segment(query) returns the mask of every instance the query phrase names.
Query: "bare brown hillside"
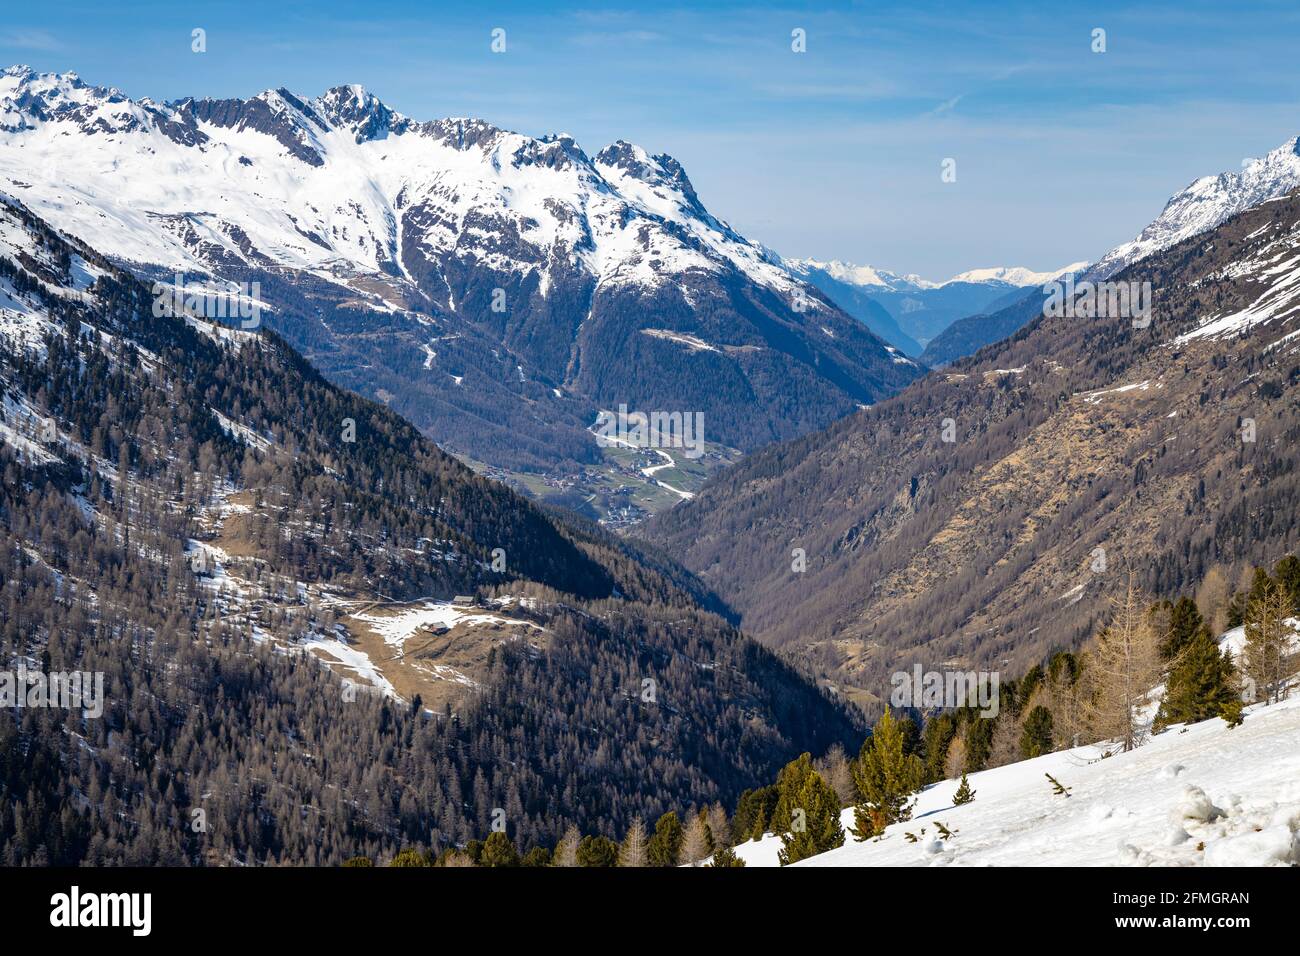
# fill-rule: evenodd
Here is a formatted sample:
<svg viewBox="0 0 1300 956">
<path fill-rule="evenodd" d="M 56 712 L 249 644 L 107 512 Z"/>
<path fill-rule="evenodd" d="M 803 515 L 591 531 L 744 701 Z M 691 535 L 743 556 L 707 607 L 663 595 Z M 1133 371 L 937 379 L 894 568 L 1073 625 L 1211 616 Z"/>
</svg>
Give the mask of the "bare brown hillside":
<svg viewBox="0 0 1300 956">
<path fill-rule="evenodd" d="M 742 615 L 744 627 L 767 642 L 807 657 L 847 693 L 868 705 L 888 688 L 888 673 L 915 660 L 935 669 L 950 662 L 1018 667 L 1085 637 L 1100 617 L 1118 572 L 1133 568 L 1147 590 L 1163 595 L 1194 587 L 1209 565 L 1261 561 L 1295 547 L 1300 484 L 1295 474 L 1300 374 L 1300 197 L 1295 194 L 1248 211 L 1113 278 L 1152 285 L 1154 308 L 1150 326 L 1136 328 L 1130 318 L 1041 317 L 1013 336 L 914 384 L 899 395 L 801 440 L 766 449 L 714 478 L 696 499 L 656 519 L 646 534 L 697 572 Z"/>
</svg>

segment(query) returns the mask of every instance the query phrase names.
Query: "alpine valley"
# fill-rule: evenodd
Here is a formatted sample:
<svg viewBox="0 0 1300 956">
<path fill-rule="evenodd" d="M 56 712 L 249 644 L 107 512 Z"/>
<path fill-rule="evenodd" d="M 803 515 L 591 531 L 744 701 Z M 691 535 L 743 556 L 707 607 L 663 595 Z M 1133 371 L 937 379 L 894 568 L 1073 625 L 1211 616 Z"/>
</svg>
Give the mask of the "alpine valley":
<svg viewBox="0 0 1300 956">
<path fill-rule="evenodd" d="M 256 286 L 264 320 L 335 383 L 383 402 L 464 462 L 592 517 L 624 524 L 682 500 L 716 467 L 771 441 L 797 437 L 895 392 L 923 370 L 707 210 L 678 161 L 620 141 L 590 157 L 568 136 L 525 137 L 473 119 L 411 120 L 357 86 L 340 86 L 312 99 L 276 89 L 245 100 L 138 101 L 76 77 L 12 66 L 0 76 L 0 184 L 47 222 L 145 279 L 206 289 L 213 297 Z M 601 448 L 590 433 L 600 410 L 703 414 L 707 453 L 699 457 L 672 450 Z"/>
<path fill-rule="evenodd" d="M 821 432 L 762 450 L 708 482 L 695 499 L 650 521 L 644 533 L 702 576 L 761 640 L 797 654 L 844 693 L 871 709 L 880 707 L 889 673 L 915 665 L 1025 669 L 1054 650 L 1075 647 L 1104 623 L 1116 575 L 1131 572 L 1148 594 L 1169 595 L 1196 588 L 1209 571 L 1235 578 L 1297 546 L 1295 517 L 1300 501 L 1296 450 L 1300 421 L 1300 190 L 1289 187 L 1295 141 L 1263 164 L 1284 171 L 1260 187 L 1254 168 L 1192 185 L 1203 206 L 1177 196 L 1137 243 L 1121 247 L 1084 274 L 1151 288 L 1151 314 L 1097 317 L 1072 301 L 1056 315 L 1046 315 L 1041 295 L 1023 302 L 1019 330 Z M 1254 203 L 1242 208 L 1244 182 Z"/>
<path fill-rule="evenodd" d="M 447 848 L 483 836 L 502 807 L 521 846 L 552 846 L 568 826 L 615 838 L 634 816 L 653 817 L 675 806 L 733 801 L 753 780 L 774 774 L 790 753 L 860 738 L 858 718 L 727 623 L 716 600 L 674 565 L 575 517 L 562 519 L 462 465 L 388 408 L 332 385 L 271 330 L 244 331 L 156 309 L 151 288 L 81 241 L 62 235 L 17 199 L 0 192 L 0 651 L 11 672 L 103 674 L 103 714 L 21 705 L 0 707 L 0 862 L 6 865 L 336 864 L 362 854 L 390 860 L 403 847 Z"/>
<path fill-rule="evenodd" d="M 1139 236 L 1090 262 L 966 270 L 943 282 L 835 260 L 786 257 L 742 235 L 707 209 L 679 161 L 620 140 L 590 155 L 569 135 L 525 136 L 474 118 L 409 119 L 355 84 L 304 97 L 281 87 L 246 99 L 155 100 L 17 65 L 0 81 L 0 866 L 718 867 L 1008 863 L 1300 865 L 1300 790 L 1296 785 L 1300 639 L 1300 140 L 1178 192 Z M 394 873 L 353 884 L 429 896 L 430 881 Z M 780 86 L 811 104 L 828 91 L 858 109 L 857 86 Z M 956 97 L 908 128 L 957 129 Z M 93 708 L 69 696 L 73 675 L 103 682 Z M 653 423 L 633 441 L 606 424 Z M 660 430 L 689 421 L 694 442 Z"/>
</svg>

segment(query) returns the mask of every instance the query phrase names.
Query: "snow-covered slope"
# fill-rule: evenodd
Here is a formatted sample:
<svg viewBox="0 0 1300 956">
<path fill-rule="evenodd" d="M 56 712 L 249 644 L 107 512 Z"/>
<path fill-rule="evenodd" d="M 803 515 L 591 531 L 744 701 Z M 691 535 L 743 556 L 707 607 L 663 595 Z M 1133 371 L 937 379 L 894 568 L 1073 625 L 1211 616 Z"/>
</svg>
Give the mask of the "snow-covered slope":
<svg viewBox="0 0 1300 956">
<path fill-rule="evenodd" d="M 586 430 L 602 406 L 706 412 L 710 440 L 741 449 L 806 432 L 896 390 L 921 372 L 704 207 L 679 162 L 620 140 L 591 157 L 568 135 L 526 136 L 472 118 L 412 121 L 358 86 L 339 86 L 314 99 L 279 89 L 245 99 L 134 100 L 114 89 L 89 85 L 76 76 L 12 67 L 0 74 L 0 185 L 56 227 L 150 278 L 260 283 L 271 324 L 337 382 L 392 404 L 447 446 L 494 465 L 537 467 L 599 459 Z M 668 339 L 634 334 L 644 328 L 666 329 L 710 344 L 710 350 L 687 351 Z"/>
<path fill-rule="evenodd" d="M 960 781 L 950 779 L 927 787 L 917 798 L 912 820 L 890 826 L 881 839 L 857 843 L 852 835 L 853 809 L 841 814 L 847 840 L 843 846 L 795 864 L 799 866 L 990 866 L 1185 866 L 1300 865 L 1300 692 L 1277 704 L 1246 707 L 1244 723 L 1233 729 L 1217 718 L 1190 725 L 1174 725 L 1129 753 L 1117 752 L 1115 746 L 1088 745 L 972 774 L 968 778 L 976 800 L 958 807 L 951 801 Z M 748 866 L 778 866 L 779 837 L 769 835 L 736 848 Z M 1219 645 L 1241 659 L 1245 631 L 1240 627 L 1224 633 Z M 1071 790 L 1068 797 L 1055 794 L 1047 773 Z M 955 834 L 943 839 L 937 822 Z"/>
<path fill-rule="evenodd" d="M 479 250 L 483 256 L 519 272 L 546 272 L 547 261 L 474 240 L 489 238 L 472 220 L 498 214 L 511 223 L 523 247 L 563 255 L 604 282 L 653 284 L 690 269 L 715 270 L 725 260 L 756 281 L 788 294 L 796 286 L 782 270 L 763 261 L 760 251 L 705 211 L 676 161 L 619 141 L 590 160 L 567 135 L 535 139 L 465 118 L 418 124 L 394 112 L 359 86 L 343 86 L 310 101 L 280 89 L 243 101 L 134 102 L 116 90 L 87 85 L 75 74 L 44 74 L 13 66 L 0 75 L 0 173 L 19 187 L 24 202 L 92 244 L 129 261 L 203 273 L 221 256 L 314 271 L 332 279 L 342 270 L 380 273 L 399 265 L 403 210 L 421 206 L 438 222 L 415 240 L 426 251 Z"/>
<path fill-rule="evenodd" d="M 1108 277 L 1136 261 L 1218 226 L 1233 215 L 1266 201 L 1284 196 L 1300 184 L 1300 137 L 1296 137 L 1261 158 L 1245 164 L 1240 171 L 1229 171 L 1198 179 L 1169 199 L 1161 214 L 1134 239 L 1111 250 L 1089 272 L 1089 277 L 1098 279 Z"/>
</svg>

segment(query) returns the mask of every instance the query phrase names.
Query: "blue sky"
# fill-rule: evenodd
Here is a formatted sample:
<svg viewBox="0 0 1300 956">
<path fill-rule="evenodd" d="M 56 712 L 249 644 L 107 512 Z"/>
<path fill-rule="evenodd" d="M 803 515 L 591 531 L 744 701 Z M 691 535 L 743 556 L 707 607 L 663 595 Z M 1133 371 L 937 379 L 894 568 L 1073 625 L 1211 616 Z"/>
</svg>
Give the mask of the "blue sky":
<svg viewBox="0 0 1300 956">
<path fill-rule="evenodd" d="M 1231 169 L 1300 133 L 1300 5 L 1292 2 L 1116 4 L 991 3 L 641 4 L 370 2 L 81 3 L 20 6 L 8 0 L 0 31 L 0 62 L 79 72 L 88 82 L 116 86 L 133 97 L 245 96 L 280 85 L 310 96 L 339 83 L 361 82 L 394 108 L 419 119 L 470 114 L 525 133 L 569 132 L 591 153 L 619 137 L 680 159 L 709 209 L 747 235 L 788 255 L 839 258 L 939 279 L 968 268 L 1014 264 L 1043 269 L 1098 256 L 1155 217 L 1168 195 L 1199 175 Z M 191 53 L 190 31 L 207 30 L 208 53 Z M 491 30 L 506 30 L 506 53 L 490 51 Z M 807 53 L 790 50 L 794 28 L 806 30 Z M 956 182 L 941 182 L 941 162 L 956 159 Z M 1092 30 L 1106 30 L 1106 53 L 1092 53 Z"/>
</svg>

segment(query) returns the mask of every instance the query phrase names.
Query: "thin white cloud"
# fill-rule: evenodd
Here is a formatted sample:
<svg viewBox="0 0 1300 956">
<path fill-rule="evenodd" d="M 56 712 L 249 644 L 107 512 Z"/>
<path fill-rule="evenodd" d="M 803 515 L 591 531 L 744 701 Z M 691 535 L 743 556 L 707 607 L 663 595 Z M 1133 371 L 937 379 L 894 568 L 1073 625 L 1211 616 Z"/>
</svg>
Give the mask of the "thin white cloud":
<svg viewBox="0 0 1300 956">
<path fill-rule="evenodd" d="M 44 30 L 19 29 L 0 32 L 0 48 L 15 48 L 50 52 L 62 50 L 64 45 L 52 34 Z"/>
<path fill-rule="evenodd" d="M 926 114 L 932 116 L 951 112 L 964 97 L 966 94 L 959 94 L 946 100 L 933 109 Z"/>
<path fill-rule="evenodd" d="M 586 32 L 576 35 L 571 39 L 573 43 L 580 46 L 600 46 L 608 44 L 631 43 L 651 43 L 666 39 L 664 35 L 655 31 L 638 29 L 619 31 Z"/>
</svg>

